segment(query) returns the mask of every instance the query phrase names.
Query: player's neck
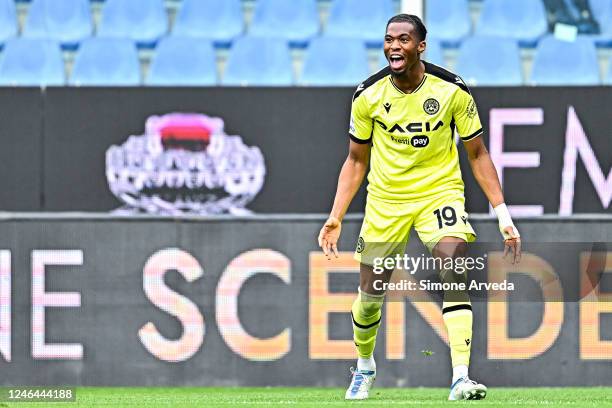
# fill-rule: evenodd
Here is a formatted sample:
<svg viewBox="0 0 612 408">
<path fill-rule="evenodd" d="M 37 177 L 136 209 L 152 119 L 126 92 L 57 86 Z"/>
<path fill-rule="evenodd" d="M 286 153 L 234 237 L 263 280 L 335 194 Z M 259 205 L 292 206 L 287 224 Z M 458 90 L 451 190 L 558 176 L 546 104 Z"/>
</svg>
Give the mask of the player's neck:
<svg viewBox="0 0 612 408">
<path fill-rule="evenodd" d="M 411 68 L 407 70 L 402 74 L 398 76 L 392 76 L 392 79 L 395 85 L 401 90 L 406 93 L 412 93 L 421 83 L 423 79 L 425 72 L 425 68 L 423 63 L 419 59 Z"/>
</svg>

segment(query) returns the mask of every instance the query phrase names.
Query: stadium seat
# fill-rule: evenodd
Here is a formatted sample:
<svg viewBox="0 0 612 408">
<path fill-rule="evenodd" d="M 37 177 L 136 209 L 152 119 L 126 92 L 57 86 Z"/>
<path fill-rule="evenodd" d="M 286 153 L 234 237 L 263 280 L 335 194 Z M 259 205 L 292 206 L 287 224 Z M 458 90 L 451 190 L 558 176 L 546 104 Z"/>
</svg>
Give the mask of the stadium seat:
<svg viewBox="0 0 612 408">
<path fill-rule="evenodd" d="M 444 59 L 441 43 L 439 40 L 433 38 L 431 39 L 427 39 L 426 44 L 426 49 L 425 53 L 420 57 L 426 61 L 442 67 L 446 66 Z"/>
<path fill-rule="evenodd" d="M 612 0 L 591 0 L 589 1 L 593 15 L 599 24 L 600 28 L 600 34 L 585 36 L 593 39 L 598 47 L 608 47 L 612 46 Z"/>
<path fill-rule="evenodd" d="M 421 59 L 434 64 L 442 67 L 446 67 L 443 51 L 439 40 L 435 39 L 431 39 L 427 38 L 427 42 L 426 49 L 425 53 L 421 55 Z M 379 63 L 380 67 L 383 67 L 389 65 L 384 53 L 383 49 L 381 49 L 379 55 Z"/>
<path fill-rule="evenodd" d="M 536 50 L 533 63 L 533 68 L 530 82 L 535 85 L 600 85 L 600 80 L 597 53 L 594 43 L 590 39 L 578 37 L 575 42 L 570 42 L 559 40 L 550 35 L 540 41 Z"/>
<path fill-rule="evenodd" d="M 384 54 L 384 49 L 380 49 L 380 50 L 378 53 L 377 51 L 378 59 L 377 65 L 381 68 L 383 68 L 389 65 L 389 63 Z"/>
<path fill-rule="evenodd" d="M 324 36 L 312 40 L 305 54 L 302 75 L 299 82 L 302 85 L 327 86 L 355 86 L 368 77 L 369 73 L 367 50 L 363 41 L 352 39 Z M 340 48 L 342 57 L 338 58 Z"/>
<path fill-rule="evenodd" d="M 249 33 L 253 35 L 268 37 L 278 37 L 289 41 L 290 45 L 299 46 L 305 46 L 311 38 L 315 36 L 319 31 L 319 15 L 316 0 L 259 0 L 255 3 L 255 7 Z"/>
<path fill-rule="evenodd" d="M 291 58 L 287 42 L 281 39 L 249 36 L 244 36 L 236 40 L 230 50 L 222 83 L 226 85 L 241 86 L 288 86 L 293 84 L 293 74 Z"/>
<path fill-rule="evenodd" d="M 53 40 L 12 38 L 6 42 L 2 57 L 0 60 L 0 85 L 21 86 L 50 86 L 55 85 L 60 86 L 65 84 L 65 77 L 64 64 L 59 43 Z"/>
<path fill-rule="evenodd" d="M 426 20 L 425 24 L 428 31 L 428 37 L 438 39 L 444 47 L 456 47 L 460 44 L 461 40 L 469 34 L 471 30 L 471 21 L 468 4 L 468 0 L 427 0 L 426 5 Z"/>
<path fill-rule="evenodd" d="M 475 86 L 483 85 L 488 86 L 517 86 L 523 83 L 521 67 L 521 60 L 518 45 L 515 40 L 508 38 L 477 36 L 467 38 L 461 45 L 458 54 L 455 70 L 464 80 L 468 85 Z"/>
<path fill-rule="evenodd" d="M 526 0 L 484 0 L 476 29 L 476 34 L 486 36 L 495 36 L 512 38 L 519 41 L 519 45 L 523 47 L 532 47 L 536 45 L 538 41 L 548 30 L 548 26 L 546 13 L 542 1 Z"/>
<path fill-rule="evenodd" d="M 365 41 L 368 47 L 381 47 L 383 43 L 386 24 L 388 20 L 393 14 L 393 7 L 392 0 L 376 0 L 374 7 L 371 0 L 332 0 L 329 13 L 325 34 L 334 37 L 346 37 Z"/>
<path fill-rule="evenodd" d="M 234 39 L 242 34 L 244 27 L 244 20 L 242 11 L 241 0 L 183 0 L 175 20 L 173 30 L 173 35 L 184 37 L 195 37 L 213 40 L 215 45 L 219 47 L 228 47 Z"/>
<path fill-rule="evenodd" d="M 136 46 L 132 40 L 113 38 L 90 38 L 82 42 L 76 55 L 72 74 L 69 80 L 69 85 L 84 86 L 133 86 L 140 85 L 140 68 Z"/>
<path fill-rule="evenodd" d="M 29 8 L 23 34 L 25 37 L 38 38 L 46 38 L 59 41 L 64 47 L 73 48 L 77 46 L 80 41 L 91 35 L 93 27 L 89 0 L 33 0 Z"/>
<path fill-rule="evenodd" d="M 164 6 L 164 0 L 106 0 L 102 9 L 101 21 L 98 30 L 98 36 L 103 37 L 128 38 L 136 42 L 139 47 L 153 47 L 160 37 L 161 37 L 168 31 L 168 18 Z"/>
<path fill-rule="evenodd" d="M 13 0 L 0 0 L 0 47 L 9 38 L 16 36 L 18 31 L 18 25 L 15 4 Z"/>
<path fill-rule="evenodd" d="M 216 85 L 217 81 L 215 53 L 211 42 L 200 39 L 173 36 L 162 39 L 156 48 L 149 71 L 149 75 L 146 80 L 146 85 L 163 86 L 203 86 Z"/>
</svg>

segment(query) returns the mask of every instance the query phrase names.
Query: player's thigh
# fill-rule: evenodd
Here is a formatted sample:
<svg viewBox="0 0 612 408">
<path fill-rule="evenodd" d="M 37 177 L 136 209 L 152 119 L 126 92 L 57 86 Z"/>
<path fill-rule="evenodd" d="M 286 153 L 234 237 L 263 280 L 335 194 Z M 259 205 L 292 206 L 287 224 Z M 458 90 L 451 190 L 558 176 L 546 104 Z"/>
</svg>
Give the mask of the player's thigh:
<svg viewBox="0 0 612 408">
<path fill-rule="evenodd" d="M 468 243 L 465 239 L 452 236 L 445 236 L 440 239 L 433 248 L 431 252 L 433 257 L 440 259 L 442 265 L 448 265 L 448 267 L 444 267 L 439 270 L 440 278 L 441 282 L 448 283 L 460 283 L 467 284 L 467 279 L 466 268 L 462 266 L 465 264 L 459 258 L 464 258 L 467 254 L 467 247 Z"/>
<path fill-rule="evenodd" d="M 465 209 L 465 200 L 463 194 L 459 193 L 452 192 L 439 195 L 423 202 L 420 210 L 415 220 L 415 228 L 421 240 L 431 252 L 443 237 L 452 237 L 457 238 L 466 242 L 473 242 L 476 238 L 475 232 L 468 219 L 468 215 Z"/>
<path fill-rule="evenodd" d="M 368 197 L 365 211 L 365 215 L 360 232 L 354 257 L 360 263 L 374 267 L 379 270 L 382 266 L 382 262 L 389 257 L 394 257 L 398 254 L 403 255 L 414 218 L 406 204 L 398 204 L 379 201 Z"/>
<path fill-rule="evenodd" d="M 452 259 L 460 257 L 464 257 L 467 253 L 467 241 L 464 237 L 448 236 L 444 236 L 440 238 L 432 249 L 431 253 L 433 257 L 438 258 L 446 259 L 450 258 Z"/>
</svg>

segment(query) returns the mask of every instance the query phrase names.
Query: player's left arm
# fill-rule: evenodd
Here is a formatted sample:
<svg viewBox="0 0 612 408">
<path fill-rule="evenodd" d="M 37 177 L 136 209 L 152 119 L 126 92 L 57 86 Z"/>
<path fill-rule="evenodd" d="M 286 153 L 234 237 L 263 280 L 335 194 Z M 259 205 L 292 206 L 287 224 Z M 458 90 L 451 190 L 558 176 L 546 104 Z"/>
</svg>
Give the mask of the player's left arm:
<svg viewBox="0 0 612 408">
<path fill-rule="evenodd" d="M 474 100 L 469 92 L 461 91 L 457 101 L 457 107 L 455 111 L 455 120 L 457 124 L 457 128 L 465 146 L 472 171 L 478 183 L 497 214 L 500 228 L 505 243 L 504 256 L 511 252 L 513 262 L 520 262 L 521 250 L 520 235 L 512 220 L 506 205 L 496 169 L 481 136 L 482 128 Z"/>
<path fill-rule="evenodd" d="M 513 222 L 505 203 L 497 172 L 481 137 L 477 137 L 464 143 L 472 171 L 478 183 L 497 214 L 499 221 L 500 230 L 504 238 L 505 242 L 504 256 L 511 250 L 514 262 L 520 261 L 521 250 L 520 235 Z"/>
<path fill-rule="evenodd" d="M 463 143 L 464 144 L 472 171 L 477 181 L 491 205 L 495 208 L 504 203 L 504 197 L 496 170 L 486 147 L 481 137 L 477 137 Z"/>
</svg>

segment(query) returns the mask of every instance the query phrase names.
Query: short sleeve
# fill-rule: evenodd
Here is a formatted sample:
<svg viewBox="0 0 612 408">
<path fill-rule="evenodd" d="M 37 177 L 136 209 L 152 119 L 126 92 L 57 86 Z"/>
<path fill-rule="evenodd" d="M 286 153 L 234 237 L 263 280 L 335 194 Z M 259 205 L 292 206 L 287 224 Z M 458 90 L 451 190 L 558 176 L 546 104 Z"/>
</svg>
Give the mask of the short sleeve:
<svg viewBox="0 0 612 408">
<path fill-rule="evenodd" d="M 360 85 L 353 98 L 351 109 L 351 114 L 349 128 L 350 139 L 357 143 L 364 144 L 371 142 L 372 132 L 372 119 L 369 114 L 368 111 L 367 101 L 364 95 L 361 94 L 362 89 L 362 85 Z"/>
<path fill-rule="evenodd" d="M 471 94 L 461 89 L 456 92 L 455 99 L 454 120 L 459 134 L 462 141 L 468 141 L 482 135 L 482 127 L 475 102 Z"/>
</svg>

